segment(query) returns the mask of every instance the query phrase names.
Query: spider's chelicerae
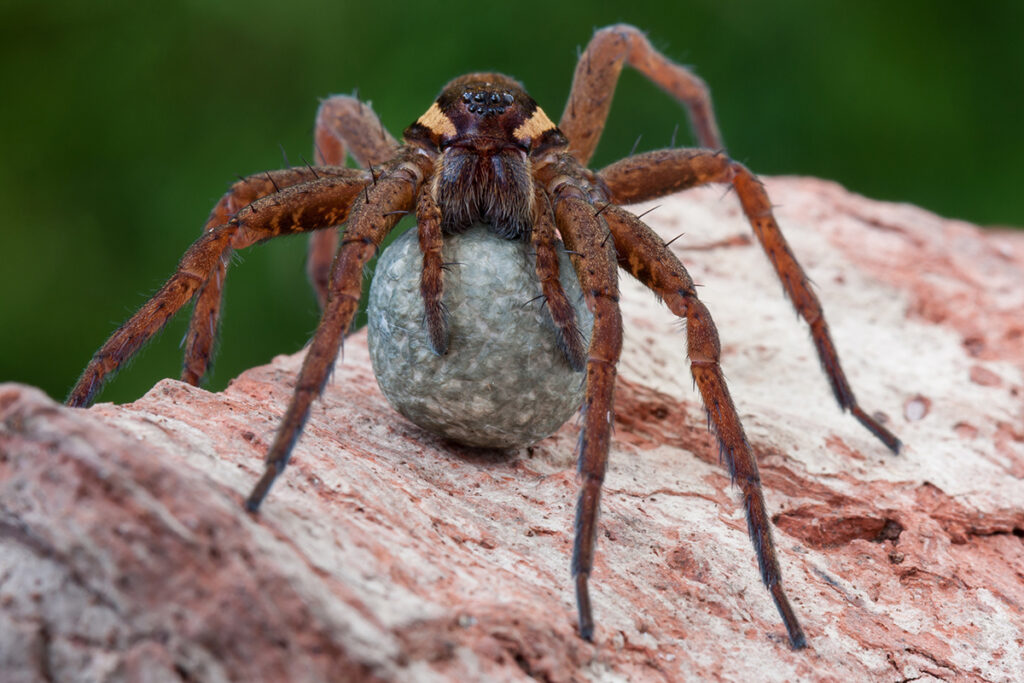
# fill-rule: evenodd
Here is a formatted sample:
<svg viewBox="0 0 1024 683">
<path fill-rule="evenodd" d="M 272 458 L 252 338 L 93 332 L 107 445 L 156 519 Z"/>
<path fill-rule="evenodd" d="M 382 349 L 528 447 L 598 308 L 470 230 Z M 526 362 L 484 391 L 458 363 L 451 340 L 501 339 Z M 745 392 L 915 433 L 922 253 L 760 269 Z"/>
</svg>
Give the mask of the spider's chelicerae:
<svg viewBox="0 0 1024 683">
<path fill-rule="evenodd" d="M 317 165 L 260 173 L 237 182 L 214 208 L 201 236 L 187 251 L 168 282 L 100 348 L 67 399 L 70 406 L 88 406 L 104 383 L 185 304 L 196 298 L 187 339 L 182 380 L 196 385 L 207 371 L 217 327 L 222 288 L 230 252 L 279 235 L 313 232 L 308 270 L 324 312 L 310 344 L 292 398 L 266 458 L 266 470 L 244 504 L 254 513 L 287 462 L 314 401 L 322 390 L 359 303 L 363 268 L 404 213 L 415 212 L 423 263 L 421 286 L 427 335 L 435 352 L 447 353 L 448 328 L 443 301 L 443 237 L 482 221 L 504 238 L 530 241 L 536 256 L 536 273 L 565 356 L 573 367 L 586 373 L 578 470 L 581 478 L 572 562 L 581 637 L 591 641 L 594 629 L 588 586 L 595 551 L 598 508 L 611 437 L 613 387 L 623 338 L 617 280 L 620 266 L 661 297 L 673 313 L 684 318 L 691 371 L 732 478 L 739 486 L 762 577 L 779 611 L 794 649 L 805 646 L 805 636 L 784 592 L 756 462 L 723 378 L 718 333 L 684 266 L 656 233 L 621 206 L 712 182 L 731 184 L 753 229 L 797 311 L 809 325 L 821 362 L 839 403 L 895 453 L 901 442 L 858 404 L 842 370 L 818 300 L 775 221 L 768 196 L 751 172 L 725 154 L 705 84 L 686 68 L 662 56 L 635 27 L 620 25 L 598 30 L 579 60 L 565 110 L 557 126 L 513 78 L 494 73 L 469 74 L 451 81 L 425 113 L 405 130 L 401 144 L 389 135 L 369 108 L 351 97 L 335 96 L 322 103 L 316 125 Z M 586 168 L 604 126 L 622 64 L 634 67 L 685 105 L 701 147 L 690 149 L 667 149 L 635 155 L 595 172 Z M 575 314 L 559 282 L 556 233 L 564 239 L 594 321 L 589 349 L 584 347 Z M 347 150 L 368 171 L 343 167 Z M 338 246 L 338 232 L 327 228 L 346 225 Z"/>
</svg>

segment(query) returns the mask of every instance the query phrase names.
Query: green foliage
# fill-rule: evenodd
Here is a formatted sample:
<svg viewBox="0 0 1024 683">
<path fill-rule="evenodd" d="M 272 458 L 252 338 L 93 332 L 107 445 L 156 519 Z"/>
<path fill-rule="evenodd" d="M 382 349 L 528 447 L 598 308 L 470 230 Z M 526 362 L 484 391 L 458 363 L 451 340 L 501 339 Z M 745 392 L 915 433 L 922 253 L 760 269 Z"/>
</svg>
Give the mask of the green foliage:
<svg viewBox="0 0 1024 683">
<path fill-rule="evenodd" d="M 0 380 L 28 381 L 61 399 L 96 348 L 169 274 L 219 196 L 236 175 L 283 165 L 281 148 L 295 164 L 310 156 L 312 123 L 319 96 L 358 89 L 396 135 L 424 111 L 448 78 L 472 70 L 493 69 L 516 75 L 554 119 L 561 111 L 578 50 L 596 27 L 623 20 L 642 27 L 666 54 L 695 66 L 710 85 L 730 153 L 761 174 L 803 174 L 829 177 L 869 196 L 910 202 L 983 224 L 1022 224 L 1024 196 L 1018 189 L 1024 144 L 1019 128 L 1024 67 L 1019 35 L 1024 5 L 1017 3 L 836 3 L 805 0 L 787 3 L 575 3 L 201 2 L 74 2 L 0 3 L 0 122 L 4 143 L 0 166 L 0 195 L 4 208 L 0 277 Z M 303 273 L 304 239 L 291 239 L 246 251 L 230 270 L 222 348 L 211 387 L 219 388 L 244 368 L 301 347 L 317 323 L 317 310 Z M 626 71 L 595 164 L 600 165 L 627 154 L 641 134 L 639 150 L 668 146 L 678 125 L 680 144 L 690 140 L 682 109 L 634 74 Z M 178 375 L 184 315 L 100 397 L 122 402 L 140 395 L 160 377 Z"/>
</svg>

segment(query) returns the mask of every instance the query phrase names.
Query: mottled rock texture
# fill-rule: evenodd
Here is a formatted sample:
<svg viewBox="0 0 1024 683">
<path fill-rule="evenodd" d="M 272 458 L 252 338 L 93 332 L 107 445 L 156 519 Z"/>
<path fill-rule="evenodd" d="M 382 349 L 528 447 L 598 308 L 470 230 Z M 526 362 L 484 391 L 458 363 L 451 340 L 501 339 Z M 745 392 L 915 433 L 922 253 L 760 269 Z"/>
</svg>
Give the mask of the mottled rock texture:
<svg viewBox="0 0 1024 683">
<path fill-rule="evenodd" d="M 394 414 L 375 386 L 363 335 L 354 335 L 295 452 L 295 459 L 256 518 L 243 513 L 240 501 L 261 472 L 261 458 L 290 394 L 302 353 L 250 370 L 217 395 L 167 379 L 132 405 L 63 409 L 36 390 L 10 384 L 0 387 L 0 664 L 4 681 L 165 680 L 645 680 L 1020 680 L 1024 659 L 1024 235 L 980 230 L 909 206 L 873 202 L 821 180 L 768 179 L 781 224 L 819 291 L 847 372 L 864 407 L 882 413 L 907 446 L 895 457 L 834 403 L 803 324 L 796 319 L 731 196 L 714 187 L 666 200 L 646 218 L 673 246 L 690 268 L 721 330 L 725 371 L 760 464 L 788 591 L 808 633 L 809 649 L 793 652 L 756 569 L 743 517 L 690 382 L 679 324 L 633 281 L 622 283 L 626 339 L 616 396 L 616 422 L 593 587 L 598 628 L 595 645 L 579 640 L 568 568 L 573 517 L 575 420 L 535 447 L 503 455 L 447 445 Z"/>
</svg>

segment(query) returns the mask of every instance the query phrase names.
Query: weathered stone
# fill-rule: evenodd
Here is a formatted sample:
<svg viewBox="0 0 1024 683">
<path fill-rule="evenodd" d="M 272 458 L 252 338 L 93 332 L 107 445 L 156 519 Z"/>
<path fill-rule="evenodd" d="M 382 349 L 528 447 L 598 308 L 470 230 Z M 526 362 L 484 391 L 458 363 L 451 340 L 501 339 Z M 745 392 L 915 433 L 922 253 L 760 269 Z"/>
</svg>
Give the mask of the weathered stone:
<svg viewBox="0 0 1024 683">
<path fill-rule="evenodd" d="M 622 279 L 626 338 L 616 395 L 616 421 L 593 585 L 598 641 L 592 645 L 577 638 L 569 566 L 576 481 L 572 457 L 579 426 L 572 421 L 539 445 L 503 457 L 449 446 L 394 414 L 375 386 L 363 335 L 353 335 L 322 400 L 316 404 L 291 464 L 256 518 L 242 512 L 241 500 L 261 472 L 261 459 L 290 395 L 302 353 L 248 371 L 217 395 L 167 379 L 134 404 L 66 410 L 30 387 L 0 386 L 0 670 L 5 680 L 620 680 L 1016 680 L 1024 665 L 1024 235 L 985 231 L 908 206 L 874 202 L 813 179 L 769 179 L 766 183 L 793 249 L 818 287 L 845 368 L 864 408 L 881 413 L 907 446 L 897 457 L 836 408 L 803 324 L 796 320 L 733 198 L 715 187 L 664 200 L 645 219 L 665 237 L 689 267 L 722 333 L 724 369 L 760 465 L 788 592 L 808 634 L 809 649 L 794 653 L 758 575 L 743 516 L 691 385 L 679 324 L 633 281 Z"/>
</svg>

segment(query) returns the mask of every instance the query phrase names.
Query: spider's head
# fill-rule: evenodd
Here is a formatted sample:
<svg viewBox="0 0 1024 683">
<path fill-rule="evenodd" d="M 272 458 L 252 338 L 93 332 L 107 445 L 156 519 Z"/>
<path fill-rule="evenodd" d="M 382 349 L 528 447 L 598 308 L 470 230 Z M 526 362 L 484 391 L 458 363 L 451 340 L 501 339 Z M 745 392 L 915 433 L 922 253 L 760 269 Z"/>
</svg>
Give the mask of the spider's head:
<svg viewBox="0 0 1024 683">
<path fill-rule="evenodd" d="M 452 146 L 477 148 L 481 151 L 506 147 L 512 147 L 533 155 L 567 143 L 565 137 L 537 104 L 513 78 L 495 73 L 476 73 L 460 77 L 447 84 L 431 107 L 405 131 L 404 136 L 407 142 L 443 152 Z"/>
<path fill-rule="evenodd" d="M 478 222 L 488 223 L 495 232 L 511 239 L 528 236 L 532 227 L 534 194 L 531 159 L 567 144 L 565 137 L 517 81 L 499 74 L 479 73 L 460 77 L 449 83 L 428 110 L 404 132 L 407 144 L 417 146 L 437 156 L 430 191 L 442 214 L 442 229 L 448 232 L 459 232 Z"/>
</svg>

